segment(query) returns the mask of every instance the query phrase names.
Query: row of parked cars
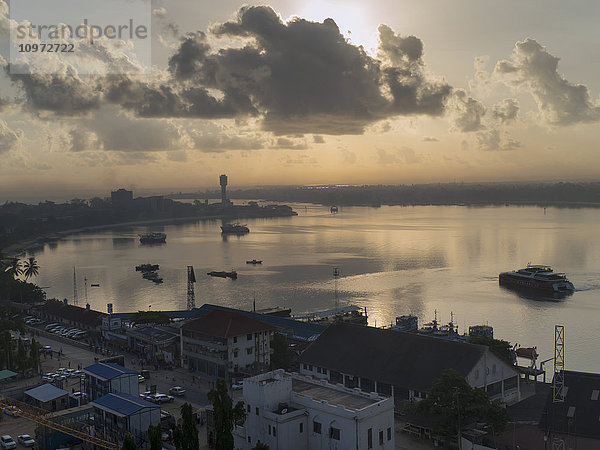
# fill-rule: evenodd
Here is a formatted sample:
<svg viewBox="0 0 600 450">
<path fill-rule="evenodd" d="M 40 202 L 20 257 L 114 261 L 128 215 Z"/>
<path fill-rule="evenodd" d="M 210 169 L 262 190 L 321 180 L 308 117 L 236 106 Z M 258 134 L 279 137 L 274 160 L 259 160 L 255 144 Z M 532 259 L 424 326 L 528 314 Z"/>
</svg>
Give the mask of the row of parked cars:
<svg viewBox="0 0 600 450">
<path fill-rule="evenodd" d="M 0 437 L 0 444 L 2 448 L 8 450 L 16 448 L 16 443 L 10 435 L 4 435 Z M 23 446 L 28 447 L 35 447 L 35 440 L 31 436 L 27 434 L 22 434 L 24 435 L 19 435 L 17 439 L 19 443 Z"/>
<path fill-rule="evenodd" d="M 75 378 L 79 377 L 83 380 L 85 380 L 85 375 L 83 371 L 69 368 L 60 368 L 54 373 L 47 373 L 42 376 L 42 381 L 51 383 L 55 381 L 63 381 L 69 378 Z"/>
<path fill-rule="evenodd" d="M 45 330 L 49 332 L 54 334 L 72 339 L 77 340 L 84 338 L 88 336 L 88 332 L 80 329 L 76 327 L 69 327 L 62 325 L 58 323 L 53 323 L 45 326 Z"/>
<path fill-rule="evenodd" d="M 142 399 L 158 404 L 166 403 L 174 401 L 174 397 L 170 395 L 159 393 L 152 393 L 151 391 L 147 391 L 140 394 L 139 395 Z"/>
</svg>

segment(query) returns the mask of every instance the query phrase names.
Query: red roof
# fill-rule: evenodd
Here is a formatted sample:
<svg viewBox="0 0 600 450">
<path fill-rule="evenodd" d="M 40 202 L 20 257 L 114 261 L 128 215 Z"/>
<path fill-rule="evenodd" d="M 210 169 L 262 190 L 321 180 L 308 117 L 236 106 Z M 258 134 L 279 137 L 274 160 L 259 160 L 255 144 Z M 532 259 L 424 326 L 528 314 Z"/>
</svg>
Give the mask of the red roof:
<svg viewBox="0 0 600 450">
<path fill-rule="evenodd" d="M 203 317 L 192 320 L 182 325 L 182 329 L 187 330 L 200 332 L 207 335 L 225 338 L 263 331 L 275 330 L 275 327 L 232 311 L 220 310 L 215 310 Z"/>
</svg>

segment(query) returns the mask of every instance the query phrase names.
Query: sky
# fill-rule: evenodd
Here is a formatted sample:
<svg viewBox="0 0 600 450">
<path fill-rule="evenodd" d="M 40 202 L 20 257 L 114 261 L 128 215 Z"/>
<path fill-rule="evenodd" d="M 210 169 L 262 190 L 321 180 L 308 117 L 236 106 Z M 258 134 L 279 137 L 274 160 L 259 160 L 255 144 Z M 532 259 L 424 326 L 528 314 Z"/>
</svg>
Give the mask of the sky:
<svg viewBox="0 0 600 450">
<path fill-rule="evenodd" d="M 172 191 L 216 187 L 219 174 L 228 173 L 230 187 L 302 184 L 398 184 L 460 182 L 599 180 L 600 63 L 599 31 L 600 3 L 592 1 L 403 0 L 399 1 L 284 0 L 263 2 L 156 0 L 147 5 L 152 18 L 151 62 L 135 59 L 130 47 L 101 39 L 90 45 L 76 44 L 80 65 L 48 54 L 35 72 L 33 62 L 20 65 L 31 73 L 15 73 L 8 51 L 16 22 L 9 12 L 7 0 L 0 0 L 0 186 L 1 198 L 26 194 L 37 195 L 63 190 L 105 192 L 118 187 Z M 103 69 L 88 75 L 84 66 Z"/>
</svg>

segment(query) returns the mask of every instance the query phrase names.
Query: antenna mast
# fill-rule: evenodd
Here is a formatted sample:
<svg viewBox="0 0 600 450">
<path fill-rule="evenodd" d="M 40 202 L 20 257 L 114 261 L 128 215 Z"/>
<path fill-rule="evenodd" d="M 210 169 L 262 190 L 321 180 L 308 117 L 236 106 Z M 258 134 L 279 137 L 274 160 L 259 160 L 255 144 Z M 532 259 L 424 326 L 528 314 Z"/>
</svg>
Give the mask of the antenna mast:
<svg viewBox="0 0 600 450">
<path fill-rule="evenodd" d="M 187 309 L 190 310 L 195 308 L 195 299 L 194 284 L 196 280 L 194 271 L 193 266 L 187 266 Z"/>
<path fill-rule="evenodd" d="M 553 403 L 564 403 L 565 398 L 564 397 L 564 326 L 560 325 L 555 325 L 555 347 L 553 393 Z"/>
<path fill-rule="evenodd" d="M 73 303 L 76 307 L 78 304 L 77 293 L 76 274 L 75 266 L 73 266 Z"/>
<path fill-rule="evenodd" d="M 338 313 L 339 306 L 338 295 L 338 278 L 340 275 L 340 269 L 336 267 L 333 271 L 334 281 L 335 294 L 334 294 L 336 314 Z"/>
</svg>

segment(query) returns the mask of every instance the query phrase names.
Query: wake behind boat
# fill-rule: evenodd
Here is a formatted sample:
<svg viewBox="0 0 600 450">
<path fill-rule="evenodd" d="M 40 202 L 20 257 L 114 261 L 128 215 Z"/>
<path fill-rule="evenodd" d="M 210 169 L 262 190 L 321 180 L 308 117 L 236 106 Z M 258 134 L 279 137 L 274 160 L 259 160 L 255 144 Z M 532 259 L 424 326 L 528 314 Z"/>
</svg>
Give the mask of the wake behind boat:
<svg viewBox="0 0 600 450">
<path fill-rule="evenodd" d="M 565 273 L 555 273 L 550 266 L 542 265 L 534 265 L 528 264 L 526 268 L 515 270 L 517 271 L 504 272 L 499 274 L 499 284 L 504 286 L 511 287 L 525 288 L 537 290 L 546 293 L 570 293 L 574 291 L 574 286 L 566 277 Z"/>
</svg>

